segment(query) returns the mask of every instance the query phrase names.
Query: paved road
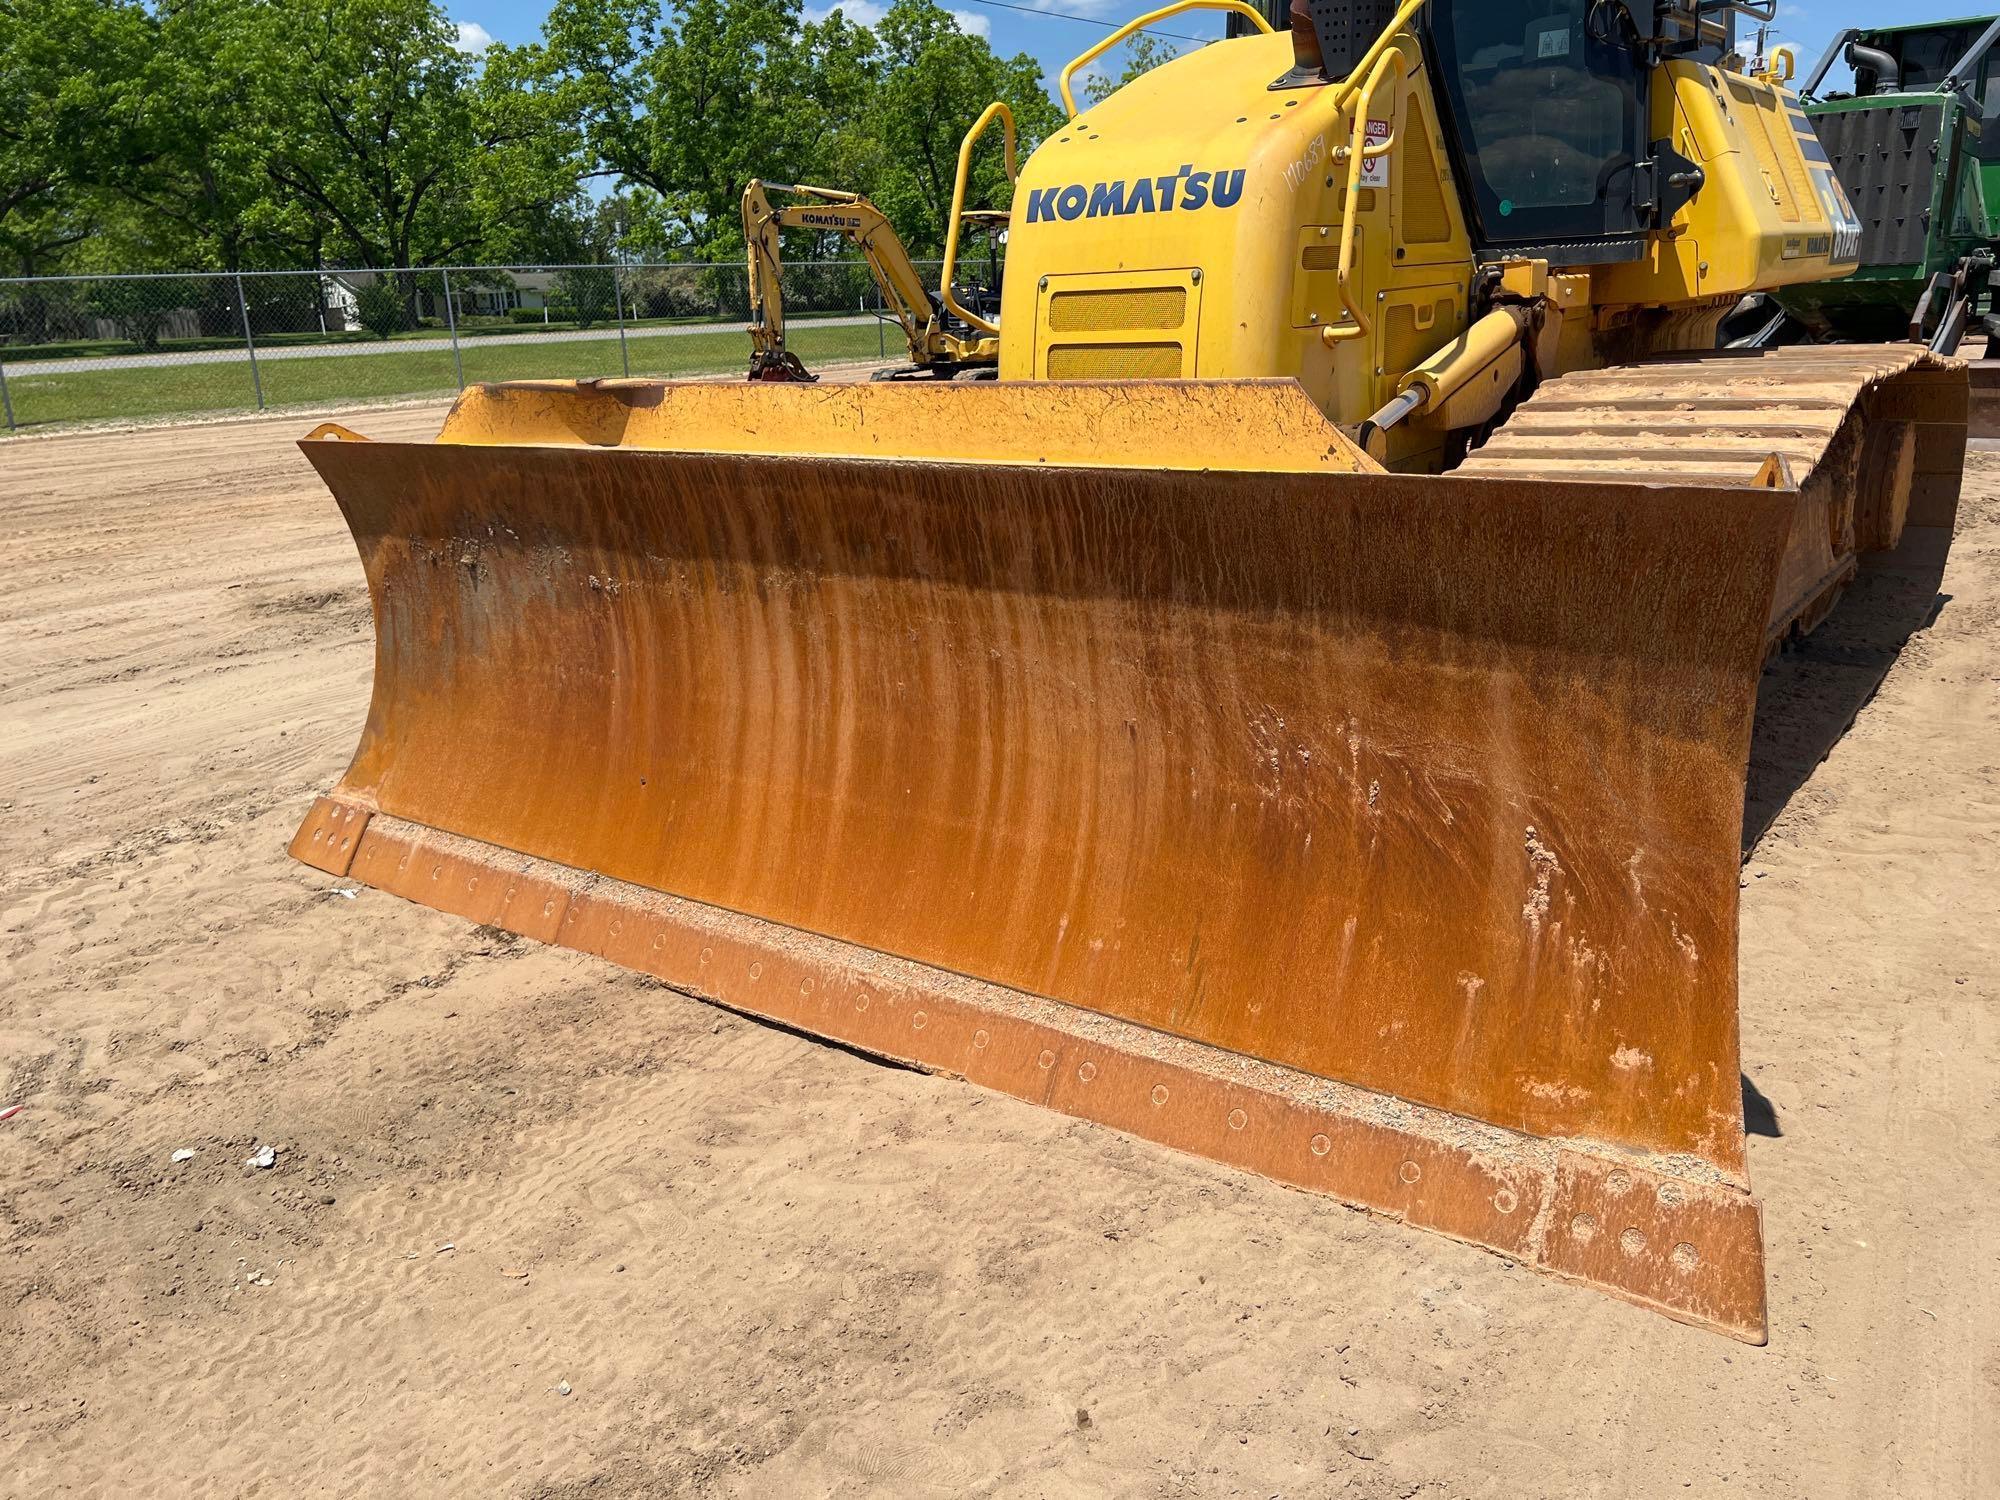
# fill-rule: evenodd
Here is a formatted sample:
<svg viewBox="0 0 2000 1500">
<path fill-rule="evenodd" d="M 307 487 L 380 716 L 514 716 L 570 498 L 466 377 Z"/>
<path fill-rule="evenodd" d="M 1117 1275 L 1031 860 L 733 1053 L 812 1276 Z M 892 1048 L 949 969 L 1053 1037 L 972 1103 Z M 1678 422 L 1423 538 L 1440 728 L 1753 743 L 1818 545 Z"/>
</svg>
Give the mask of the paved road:
<svg viewBox="0 0 2000 1500">
<path fill-rule="evenodd" d="M 112 369 L 151 368 L 247 362 L 247 351 L 239 348 L 192 352 L 104 356 L 49 360 L 5 362 L 14 378 Z M 449 337 L 404 340 L 284 346 L 257 350 L 259 362 L 399 353 L 449 351 L 452 345 Z M 617 340 L 621 331 L 615 327 L 577 331 L 470 336 L 460 341 L 462 349 L 472 350 L 503 345 L 529 345 Z M 746 325 L 742 319 L 704 323 L 643 327 L 629 330 L 633 340 L 724 332 L 742 332 Z M 870 325 L 878 320 L 872 314 L 831 318 L 793 319 L 793 326 L 837 327 Z"/>
</svg>

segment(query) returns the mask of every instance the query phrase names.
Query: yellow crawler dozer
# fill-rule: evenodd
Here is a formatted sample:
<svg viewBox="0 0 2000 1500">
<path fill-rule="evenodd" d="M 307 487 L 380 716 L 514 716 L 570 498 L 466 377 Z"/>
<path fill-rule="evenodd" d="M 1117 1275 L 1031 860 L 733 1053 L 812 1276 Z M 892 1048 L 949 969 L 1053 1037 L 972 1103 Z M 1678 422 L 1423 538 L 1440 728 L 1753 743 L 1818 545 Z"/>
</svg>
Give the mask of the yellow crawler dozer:
<svg viewBox="0 0 2000 1500">
<path fill-rule="evenodd" d="M 1753 1342 L 1765 1332 L 1761 1220 L 1746 1177 L 1736 1018 L 1737 879 L 1747 754 L 1761 662 L 1829 609 L 1865 551 L 1946 544 L 1964 451 L 1964 368 L 1908 346 L 1712 353 L 1717 322 L 1746 291 L 1845 273 L 1855 263 L 1855 220 L 1780 82 L 1740 71 L 1726 17 L 1693 0 L 1637 8 L 1594 0 L 1300 1 L 1283 32 L 1240 0 L 1179 0 L 1238 13 L 1247 33 L 1174 60 L 1071 119 L 1019 168 L 991 384 L 515 383 L 468 389 L 433 444 L 372 443 L 325 425 L 303 443 L 357 538 L 378 625 L 373 703 L 354 763 L 298 830 L 293 852 L 318 869 L 655 974 L 688 992 L 1373 1209 Z"/>
</svg>

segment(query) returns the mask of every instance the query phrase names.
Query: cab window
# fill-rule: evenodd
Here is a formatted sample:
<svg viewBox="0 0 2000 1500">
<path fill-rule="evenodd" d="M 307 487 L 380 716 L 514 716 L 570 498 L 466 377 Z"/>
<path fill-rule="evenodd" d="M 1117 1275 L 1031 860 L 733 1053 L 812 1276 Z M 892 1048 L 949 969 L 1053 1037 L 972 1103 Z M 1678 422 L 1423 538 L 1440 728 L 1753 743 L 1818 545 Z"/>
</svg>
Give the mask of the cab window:
<svg viewBox="0 0 2000 1500">
<path fill-rule="evenodd" d="M 1492 244 L 1576 240 L 1632 233 L 1639 227 L 1631 200 L 1633 166 L 1642 152 L 1639 66 L 1615 20 L 1618 9 L 1581 0 L 1558 0 L 1554 5 L 1454 4 L 1439 8 L 1432 35 L 1441 75 L 1453 97 L 1460 154 L 1472 181 L 1483 238 Z"/>
</svg>

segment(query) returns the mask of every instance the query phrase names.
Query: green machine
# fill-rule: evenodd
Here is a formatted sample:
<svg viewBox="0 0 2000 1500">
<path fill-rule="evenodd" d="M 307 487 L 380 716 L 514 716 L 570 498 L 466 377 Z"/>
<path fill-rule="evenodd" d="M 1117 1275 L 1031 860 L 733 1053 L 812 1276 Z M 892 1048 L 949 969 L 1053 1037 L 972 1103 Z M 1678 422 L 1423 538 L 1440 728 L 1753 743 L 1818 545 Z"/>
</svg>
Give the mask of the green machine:
<svg viewBox="0 0 2000 1500">
<path fill-rule="evenodd" d="M 1993 301 L 1996 242 L 2000 229 L 2000 17 L 1991 16 L 1846 31 L 1836 38 L 1799 89 L 1805 111 L 1861 225 L 1859 270 L 1842 279 L 1787 288 L 1775 296 L 1784 317 L 1754 316 L 1752 330 L 1731 342 L 1748 345 L 1808 339 L 1850 342 L 1919 341 L 1940 352 L 1954 352 L 1968 334 L 1987 333 L 1991 356 L 2000 337 Z M 1835 62 L 1844 58 L 1854 71 L 1853 93 L 1819 92 Z"/>
</svg>

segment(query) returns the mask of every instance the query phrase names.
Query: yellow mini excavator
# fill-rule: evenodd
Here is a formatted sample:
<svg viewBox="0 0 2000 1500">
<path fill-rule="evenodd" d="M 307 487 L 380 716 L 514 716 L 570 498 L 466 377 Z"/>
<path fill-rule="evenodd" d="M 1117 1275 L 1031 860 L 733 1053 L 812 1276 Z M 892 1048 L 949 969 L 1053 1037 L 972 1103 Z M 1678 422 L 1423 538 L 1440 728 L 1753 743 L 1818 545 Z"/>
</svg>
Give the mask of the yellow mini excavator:
<svg viewBox="0 0 2000 1500">
<path fill-rule="evenodd" d="M 1744 292 L 1842 274 L 1856 263 L 1857 223 L 1791 94 L 1743 68 L 1712 0 L 1298 0 L 1283 31 L 1242 0 L 1177 0 L 1106 39 L 1202 4 L 1238 14 L 1248 34 L 1183 55 L 1070 118 L 1019 167 L 992 383 L 510 383 L 467 389 L 434 444 L 371 443 L 327 425 L 303 443 L 355 534 L 377 617 L 374 699 L 355 760 L 298 831 L 293 851 L 318 869 L 651 973 L 688 992 L 1489 1247 L 1526 1265 L 1755 1342 L 1765 1331 L 1760 1213 L 1747 1181 L 1737 1026 L 1737 885 L 1746 763 L 1761 663 L 1828 609 L 1867 551 L 1948 543 L 1964 451 L 1964 367 L 1912 346 L 1714 352 L 1716 324 Z"/>
<path fill-rule="evenodd" d="M 842 234 L 860 250 L 885 308 L 896 318 L 908 343 L 909 365 L 879 371 L 875 378 L 979 378 L 990 376 L 998 362 L 998 342 L 991 320 L 961 306 L 948 274 L 938 295 L 927 291 L 892 223 L 871 201 L 861 194 L 812 186 L 768 183 L 753 178 L 742 199 L 742 219 L 748 257 L 752 351 L 748 377 L 751 381 L 810 382 L 818 380 L 786 345 L 781 238 L 785 228 L 803 228 Z M 958 248 L 956 226 L 968 224 L 994 238 L 1005 229 L 1009 215 L 1000 210 L 966 210 L 957 209 L 947 260 L 955 269 Z M 1013 170 L 1015 142 L 1011 113 L 996 105 L 1006 124 L 1005 137 L 1010 175 Z M 793 195 L 806 201 L 773 206 L 770 192 Z"/>
</svg>

